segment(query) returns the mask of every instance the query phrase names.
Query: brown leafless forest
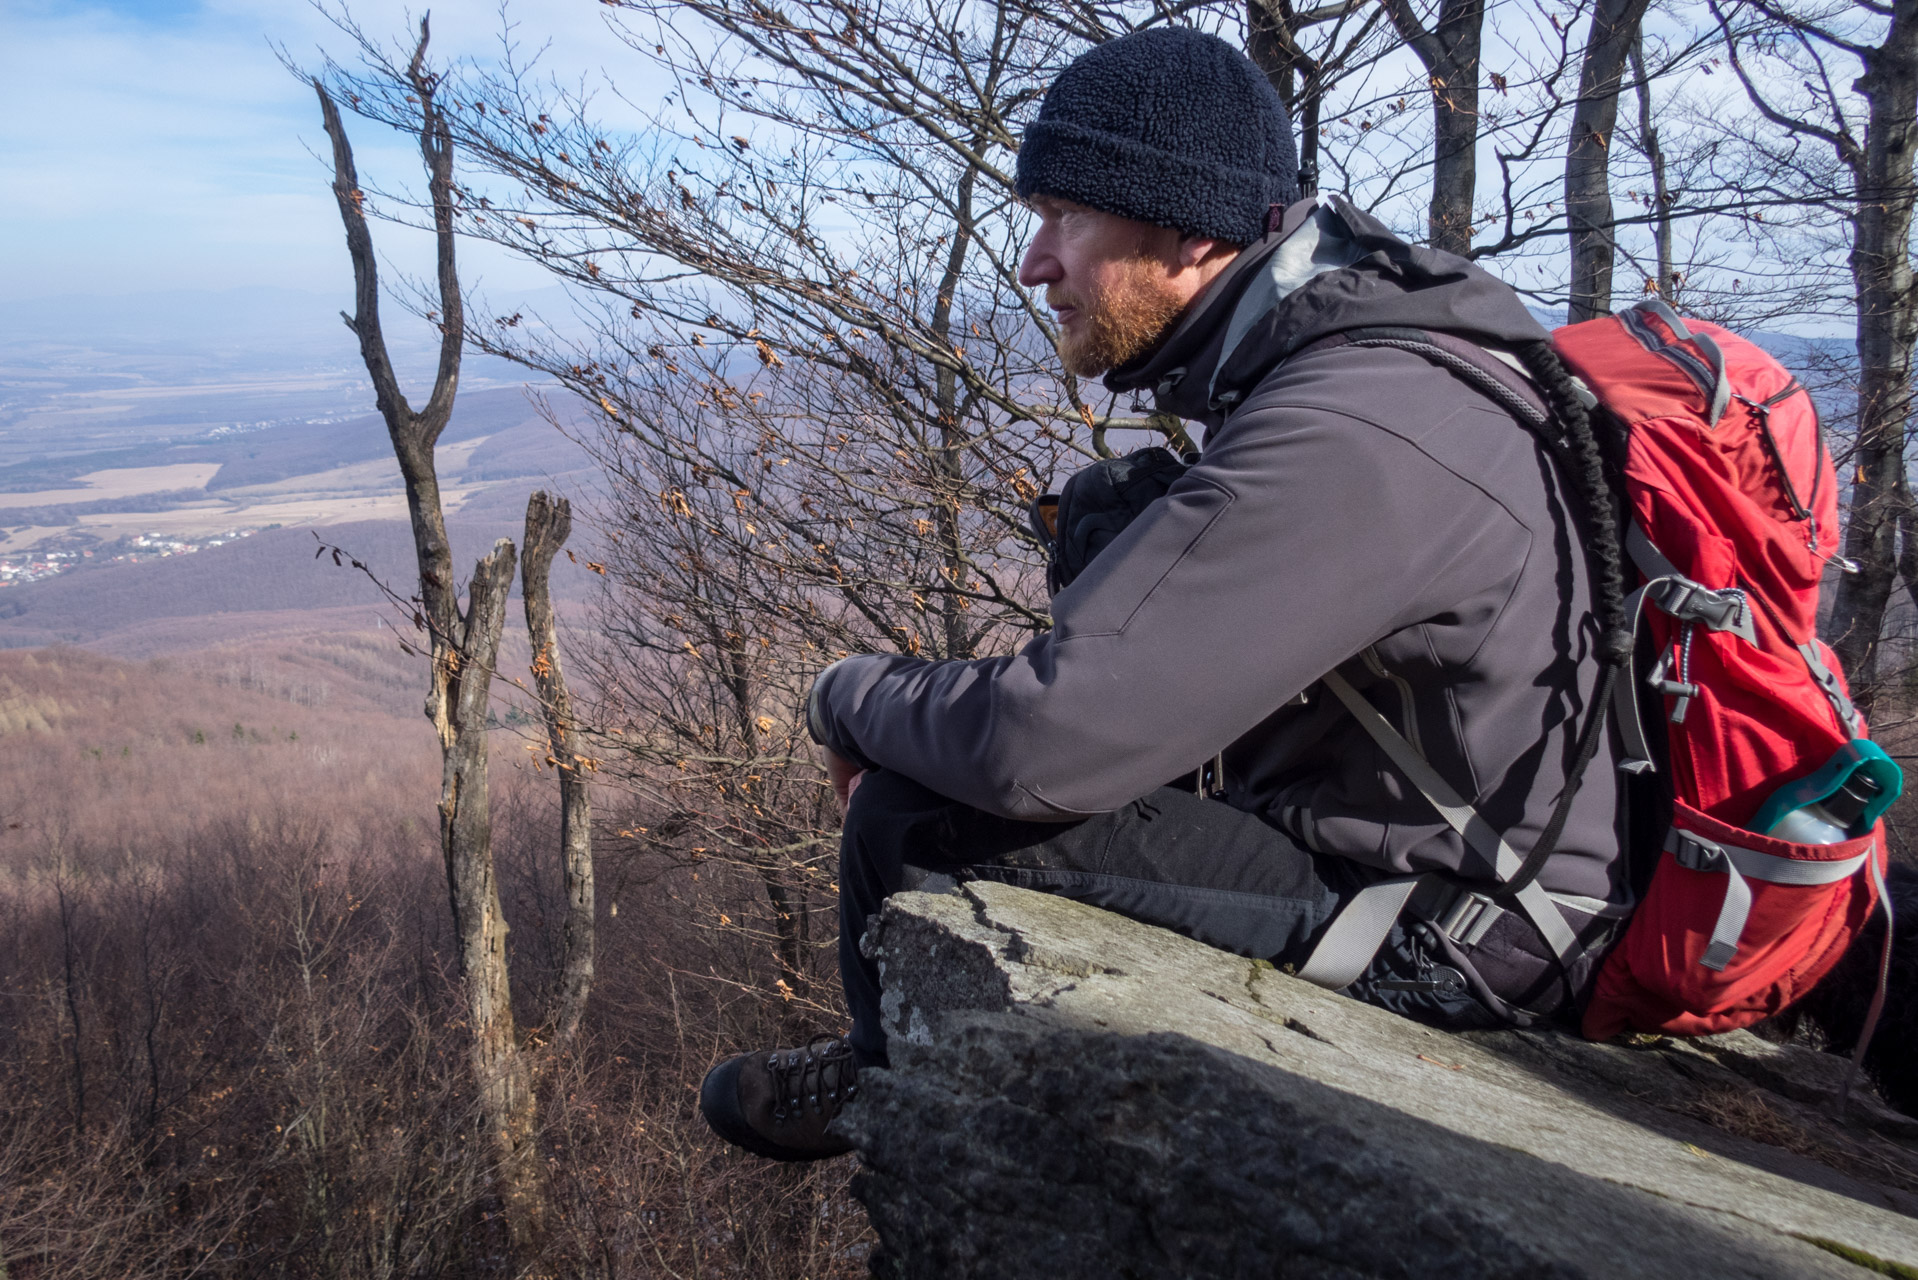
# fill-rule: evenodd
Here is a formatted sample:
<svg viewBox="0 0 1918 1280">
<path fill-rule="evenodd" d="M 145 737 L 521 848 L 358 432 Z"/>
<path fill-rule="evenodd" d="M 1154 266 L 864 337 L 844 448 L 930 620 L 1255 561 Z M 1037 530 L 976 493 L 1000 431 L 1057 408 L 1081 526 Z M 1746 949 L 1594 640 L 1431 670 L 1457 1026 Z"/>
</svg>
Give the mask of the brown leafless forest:
<svg viewBox="0 0 1918 1280">
<path fill-rule="evenodd" d="M 271 685 L 272 656 L 126 663 L 70 649 L 0 654 L 0 1077 L 0 1266 L 9 1277 L 492 1275 L 506 1273 L 462 1049 L 445 884 L 434 841 L 434 754 L 429 725 L 352 695 L 351 663 L 397 678 L 422 674 L 379 638 L 332 637 L 301 645 L 303 659 L 333 649 L 343 664 L 326 706 L 304 705 Z M 717 1051 L 789 1030 L 760 899 L 695 854 L 671 859 L 649 835 L 610 836 L 601 846 L 600 982 L 575 1051 L 547 1082 L 542 1149 L 560 1226 L 545 1248 L 552 1269 L 575 1275 L 821 1276 L 858 1273 L 866 1231 L 838 1168 L 794 1173 L 730 1154 L 697 1129 L 691 1093 Z M 558 979 L 560 892 L 551 790 L 510 726 L 496 747 L 495 840 L 524 1024 L 535 1027 Z M 797 953 L 811 977 L 829 928 Z"/>
<path fill-rule="evenodd" d="M 826 662 L 868 649 L 963 659 L 1002 652 L 1049 624 L 1025 503 L 1087 459 L 1177 434 L 1179 425 L 1060 372 L 1043 301 L 1016 281 L 1030 215 L 1010 190 L 1017 141 L 1053 74 L 1090 43 L 1157 22 L 1193 22 L 1241 43 L 1274 83 L 1300 130 L 1306 189 L 1343 190 L 1405 234 L 1468 254 L 1548 313 L 1594 316 L 1654 294 L 1703 317 L 1772 336 L 1818 395 L 1847 495 L 1849 573 L 1832 575 L 1829 636 L 1894 750 L 1913 732 L 1918 513 L 1908 481 L 1918 0 L 1385 0 L 976 4 L 961 0 L 608 0 L 604 82 L 541 66 L 534 8 L 488 61 L 437 61 L 426 25 L 370 31 L 335 4 L 339 60 L 282 58 L 320 96 L 333 186 L 360 289 L 354 327 L 407 479 L 419 576 L 402 552 L 371 566 L 393 589 L 395 632 L 286 636 L 135 664 L 57 648 L 0 657 L 0 1277 L 856 1276 L 870 1244 L 847 1163 L 771 1169 L 706 1135 L 692 1104 L 701 1074 L 720 1055 L 840 1028 L 831 960 L 837 815 L 802 726 L 803 693 Z M 602 587 L 592 609 L 530 644 L 504 607 L 514 550 L 447 542 L 432 454 L 468 350 L 508 357 L 547 381 L 549 418 L 590 452 L 602 477 L 566 550 Z M 567 286 L 579 324 L 553 325 L 462 291 L 457 253 L 481 240 Z M 378 339 L 381 297 L 440 327 L 440 375 L 413 411 Z M 398 221 L 431 231 L 438 255 L 430 285 L 376 281 L 374 237 Z M 418 154 L 407 172 L 358 173 L 350 144 L 389 129 Z M 506 937 L 499 968 L 462 931 L 495 887 Z M 497 1061 L 520 1073 L 502 1110 Z"/>
</svg>

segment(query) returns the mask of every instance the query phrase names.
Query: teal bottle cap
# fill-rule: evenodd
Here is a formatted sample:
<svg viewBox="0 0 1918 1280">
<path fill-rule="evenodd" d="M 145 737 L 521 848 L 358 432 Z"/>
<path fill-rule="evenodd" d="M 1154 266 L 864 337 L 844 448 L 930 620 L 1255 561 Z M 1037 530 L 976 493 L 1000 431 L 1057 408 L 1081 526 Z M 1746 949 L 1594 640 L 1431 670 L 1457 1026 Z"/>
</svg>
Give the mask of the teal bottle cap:
<svg viewBox="0 0 1918 1280">
<path fill-rule="evenodd" d="M 1860 737 L 1844 744 L 1817 771 L 1781 786 L 1763 805 L 1750 825 L 1750 829 L 1767 834 L 1791 812 L 1806 805 L 1818 803 L 1837 792 L 1857 772 L 1862 771 L 1877 785 L 1877 793 L 1861 814 L 1860 829 L 1868 831 L 1902 793 L 1903 771 L 1875 742 Z"/>
</svg>

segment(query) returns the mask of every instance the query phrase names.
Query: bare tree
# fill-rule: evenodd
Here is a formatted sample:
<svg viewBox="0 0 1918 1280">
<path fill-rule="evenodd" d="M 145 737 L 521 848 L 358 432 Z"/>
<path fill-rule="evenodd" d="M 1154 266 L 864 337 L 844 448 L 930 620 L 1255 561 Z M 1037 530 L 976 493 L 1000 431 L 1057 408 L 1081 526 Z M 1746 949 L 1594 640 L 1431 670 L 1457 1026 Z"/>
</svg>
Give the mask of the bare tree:
<svg viewBox="0 0 1918 1280">
<path fill-rule="evenodd" d="M 1564 181 L 1565 202 L 1570 244 L 1570 278 L 1568 322 L 1575 323 L 1610 313 L 1615 249 L 1609 158 L 1614 139 L 1620 86 L 1626 63 L 1638 43 L 1639 26 L 1650 0 L 1595 0 L 1581 71 L 1578 96 L 1571 118 Z"/>
<path fill-rule="evenodd" d="M 528 500 L 521 567 L 523 603 L 532 656 L 532 671 L 548 738 L 548 760 L 556 772 L 560 795 L 560 845 L 567 900 L 560 979 L 549 1048 L 556 1053 L 568 1047 L 576 1036 L 593 985 L 595 970 L 595 894 L 589 773 L 596 766 L 585 745 L 561 664 L 558 630 L 550 593 L 550 569 L 555 556 L 571 535 L 572 519 L 570 501 L 537 490 Z"/>
<path fill-rule="evenodd" d="M 1650 212 L 1654 245 L 1653 256 L 1652 291 L 1670 302 L 1675 297 L 1680 282 L 1674 271 L 1672 197 L 1667 176 L 1666 160 L 1654 116 L 1652 83 L 1646 74 L 1642 20 L 1639 30 L 1634 31 L 1630 59 L 1630 67 L 1636 90 L 1637 114 L 1637 146 L 1647 161 L 1649 186 L 1645 199 Z"/>
<path fill-rule="evenodd" d="M 1320 127 L 1325 100 L 1341 79 L 1377 51 L 1375 35 L 1385 14 L 1382 7 L 1363 6 L 1356 0 L 1345 0 L 1300 11 L 1288 0 L 1246 0 L 1245 45 L 1247 54 L 1267 75 L 1296 126 L 1301 195 L 1315 195 L 1318 187 Z M 1310 48 L 1302 38 L 1310 29 L 1329 27 L 1323 38 Z"/>
<path fill-rule="evenodd" d="M 1914 144 L 1918 130 L 1918 1 L 1797 6 L 1750 0 L 1728 10 L 1712 0 L 1732 66 L 1750 103 L 1781 136 L 1779 173 L 1797 178 L 1797 200 L 1833 211 L 1849 231 L 1847 260 L 1854 303 L 1857 389 L 1855 465 L 1844 551 L 1856 570 L 1841 578 L 1827 630 L 1863 705 L 1870 706 L 1879 685 L 1879 648 L 1888 604 L 1901 571 L 1900 525 L 1910 526 L 1913 501 L 1904 457 L 1909 439 L 1913 342 L 1918 336 L 1918 293 L 1914 293 L 1911 261 L 1914 199 Z M 1829 168 L 1802 161 L 1795 150 L 1806 145 L 1825 150 L 1836 163 Z M 1840 89 L 1845 73 L 1833 63 L 1848 63 L 1857 69 L 1848 95 Z"/>
<path fill-rule="evenodd" d="M 1486 17 L 1485 83 L 1477 123 L 1477 145 L 1497 163 L 1477 185 L 1474 232 L 1460 252 L 1492 269 L 1543 306 L 1565 305 L 1574 320 L 1601 313 L 1611 305 L 1611 274 L 1620 261 L 1641 269 L 1646 281 L 1658 276 L 1657 244 L 1672 258 L 1680 252 L 1672 230 L 1683 221 L 1706 251 L 1685 265 L 1706 267 L 1718 252 L 1717 225 L 1753 203 L 1734 172 L 1721 163 L 1732 144 L 1702 128 L 1687 132 L 1679 164 L 1669 165 L 1663 147 L 1654 166 L 1646 159 L 1646 130 L 1656 144 L 1652 90 L 1708 73 L 1717 30 L 1670 24 L 1648 43 L 1639 31 L 1646 6 L 1633 0 L 1595 0 L 1568 13 L 1554 6 L 1499 0 Z M 1435 154 L 1402 128 L 1376 148 L 1407 176 L 1435 163 Z M 1389 221 L 1408 222 L 1409 186 L 1396 185 L 1375 197 L 1373 210 Z M 1641 111 L 1637 124 L 1619 128 L 1618 102 L 1629 64 Z M 1367 125 L 1377 125 L 1377 105 L 1360 122 L 1362 132 L 1336 140 L 1363 155 Z M 1682 89 L 1665 103 L 1665 110 L 1697 110 Z M 1648 227 L 1656 244 L 1647 253 L 1639 241 Z"/>
<path fill-rule="evenodd" d="M 454 140 L 438 98 L 441 78 L 425 65 L 431 29 L 424 17 L 409 62 L 381 69 L 418 106 L 417 127 L 437 252 L 437 321 L 442 337 L 435 383 L 425 407 L 413 410 L 399 388 L 380 325 L 377 267 L 354 158 L 333 93 L 319 76 L 311 78 L 333 148 L 335 193 L 354 269 L 357 311 L 346 322 L 357 337 L 402 472 L 415 542 L 419 585 L 415 622 L 429 637 L 431 676 L 425 711 L 438 733 L 442 754 L 440 833 L 481 1112 L 497 1163 L 497 1184 L 514 1249 L 523 1258 L 536 1253 L 547 1215 L 547 1195 L 536 1143 L 538 1058 L 523 1045 L 515 1020 L 488 798 L 490 696 L 516 560 L 513 542 L 503 538 L 475 565 L 461 609 L 434 461 L 435 445 L 454 410 L 465 328 L 456 262 Z M 560 668 L 548 579 L 551 562 L 570 531 L 570 508 L 536 492 L 527 510 L 524 591 L 536 679 L 561 788 L 563 862 L 569 901 L 554 1047 L 565 1047 L 576 1033 L 593 976 L 593 894 L 586 764 Z"/>
<path fill-rule="evenodd" d="M 1404 43 L 1417 56 L 1427 75 L 1433 106 L 1434 133 L 1428 239 L 1431 246 L 1463 255 L 1470 252 L 1473 233 L 1479 127 L 1480 59 L 1487 0 L 1440 0 L 1430 28 L 1409 0 L 1380 0 Z"/>
</svg>

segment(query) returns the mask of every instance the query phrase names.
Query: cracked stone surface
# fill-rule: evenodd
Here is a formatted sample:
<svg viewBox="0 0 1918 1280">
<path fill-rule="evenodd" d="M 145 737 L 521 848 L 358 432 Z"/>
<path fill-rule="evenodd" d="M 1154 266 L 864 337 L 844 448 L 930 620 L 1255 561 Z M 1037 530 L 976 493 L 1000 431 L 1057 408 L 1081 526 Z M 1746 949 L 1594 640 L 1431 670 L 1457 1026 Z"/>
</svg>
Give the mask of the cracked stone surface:
<svg viewBox="0 0 1918 1280">
<path fill-rule="evenodd" d="M 1740 1032 L 1698 1041 L 1594 1044 L 1550 1030 L 1453 1035 L 1430 1030 L 1233 955 L 1071 901 L 988 883 L 894 896 L 866 939 L 880 966 L 894 1068 L 861 1074 L 861 1096 L 840 1121 L 862 1153 L 856 1188 L 883 1242 L 875 1273 L 915 1277 L 1604 1277 L 1672 1274 L 1690 1279 L 1918 1275 L 1918 1123 L 1863 1096 L 1841 1124 L 1829 1116 L 1843 1062 Z"/>
</svg>

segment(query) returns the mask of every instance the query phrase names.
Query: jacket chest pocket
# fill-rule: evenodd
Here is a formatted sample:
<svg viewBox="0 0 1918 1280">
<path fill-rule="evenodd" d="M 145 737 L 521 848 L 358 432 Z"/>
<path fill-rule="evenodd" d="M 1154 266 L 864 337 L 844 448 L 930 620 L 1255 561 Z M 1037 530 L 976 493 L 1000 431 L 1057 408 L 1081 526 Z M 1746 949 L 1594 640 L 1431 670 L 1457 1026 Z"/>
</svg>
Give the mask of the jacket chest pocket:
<svg viewBox="0 0 1918 1280">
<path fill-rule="evenodd" d="M 1242 563 L 1236 577 L 1222 556 L 1209 566 L 1202 551 L 1207 536 L 1234 501 L 1232 493 L 1208 481 L 1187 477 L 1174 492 L 1151 504 L 1053 600 L 1054 621 L 1063 638 L 1119 634 L 1163 591 L 1176 573 L 1180 578 L 1179 595 L 1197 601 L 1218 601 L 1245 589 Z"/>
</svg>

